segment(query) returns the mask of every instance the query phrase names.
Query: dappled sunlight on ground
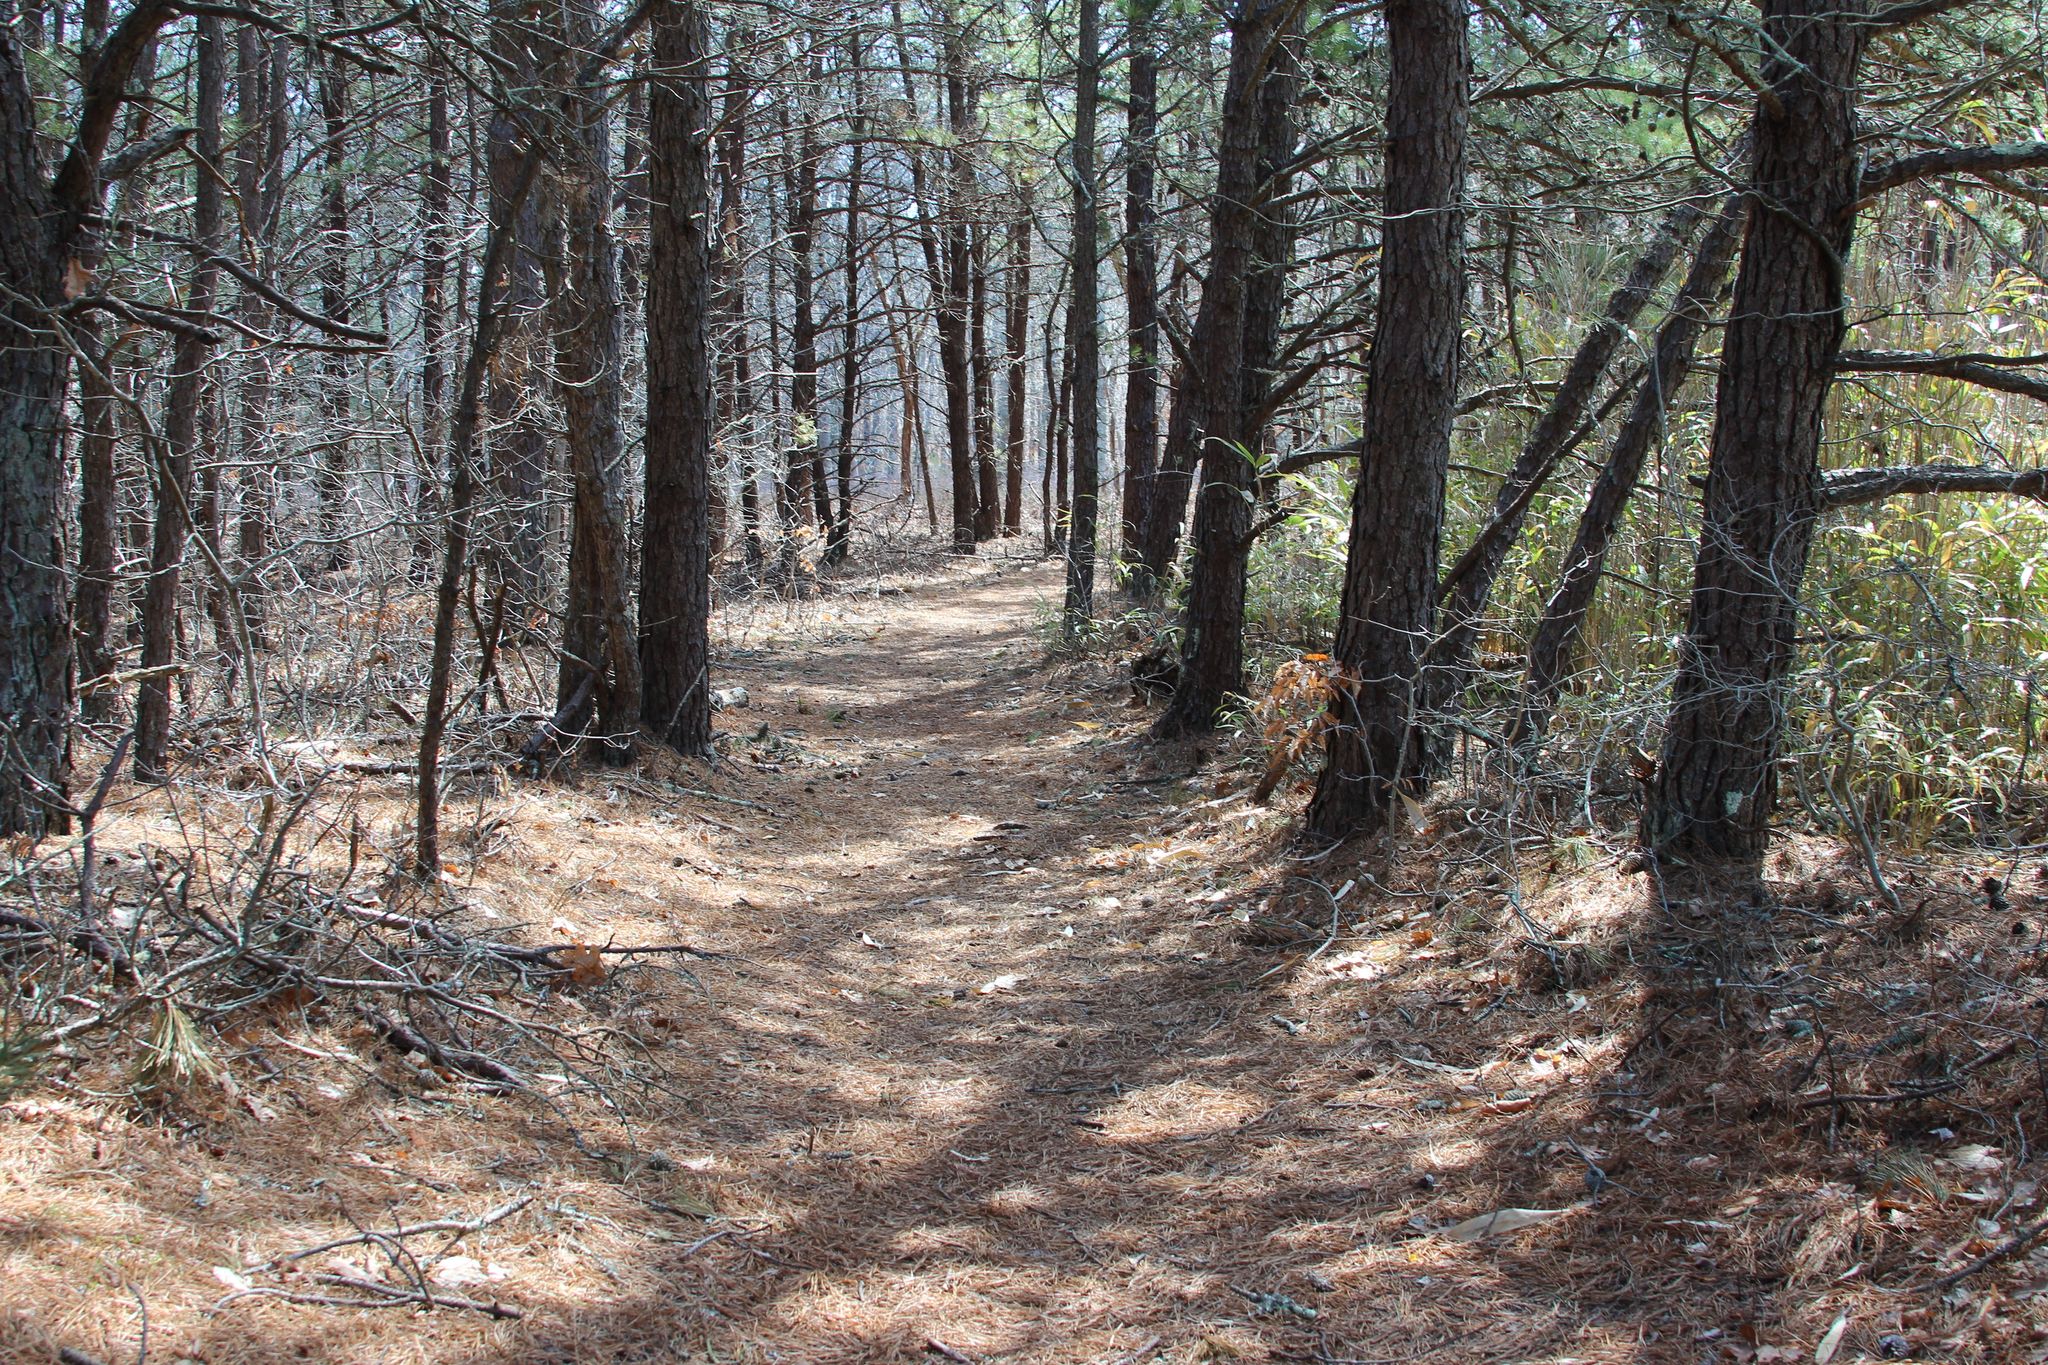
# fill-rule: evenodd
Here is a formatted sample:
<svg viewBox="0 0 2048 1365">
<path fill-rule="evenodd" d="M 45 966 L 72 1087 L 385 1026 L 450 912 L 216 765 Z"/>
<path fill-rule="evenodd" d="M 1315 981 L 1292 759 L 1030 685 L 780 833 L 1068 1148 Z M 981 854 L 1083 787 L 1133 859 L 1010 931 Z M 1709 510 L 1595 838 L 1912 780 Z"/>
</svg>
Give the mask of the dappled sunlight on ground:
<svg viewBox="0 0 2048 1365">
<path fill-rule="evenodd" d="M 242 1100 L 139 1115 L 110 1076 L 0 1111 L 0 1354 L 35 1360 L 69 1345 L 108 1361 L 133 1359 L 146 1303 L 153 1360 L 582 1361 L 1587 1361 L 1806 1360 L 1838 1311 L 1852 1313 L 1843 1361 L 1894 1332 L 1954 1359 L 2016 1359 L 1957 1302 L 1916 1323 L 1862 1284 L 1872 1259 L 1963 1242 L 1973 1213 L 1954 1201 L 1876 1204 L 1850 1168 L 1883 1134 L 1831 1135 L 1757 1102 L 1763 1061 L 1689 1074 L 1679 1060 L 1695 1009 L 1654 999 L 1641 942 L 1653 892 L 1587 835 L 1522 849 L 1515 883 L 1558 947 L 1531 959 L 1481 819 L 1447 801 L 1411 856 L 1297 861 L 1287 810 L 1247 807 L 1238 770 L 1136 743 L 1147 717 L 1104 668 L 1047 665 L 1029 621 L 1059 589 L 1057 568 L 1008 566 L 887 597 L 831 599 L 831 620 L 753 616 L 730 664 L 752 702 L 719 718 L 730 743 L 718 772 L 669 759 L 524 783 L 472 806 L 492 835 L 462 862 L 455 898 L 474 914 L 599 943 L 687 942 L 718 957 L 614 970 L 602 984 L 537 1000 L 559 1023 L 629 1042 L 641 1069 L 616 1076 L 616 1110 L 566 1088 L 549 1104 L 424 1080 L 341 1019 L 270 1013 L 223 1042 Z M 264 1263 L 361 1229 L 471 1217 L 529 1194 L 533 1201 L 483 1231 L 409 1246 L 470 1257 L 452 1293 L 517 1307 L 513 1322 L 451 1307 L 371 1310 L 229 1295 L 299 1283 Z M 403 781 L 363 785 L 374 841 L 396 841 Z M 1546 1215 L 1520 1230 L 1463 1242 L 1447 1234 L 1467 1218 L 1523 1208 Z M 313 1259 L 377 1273 L 361 1245 Z"/>
</svg>

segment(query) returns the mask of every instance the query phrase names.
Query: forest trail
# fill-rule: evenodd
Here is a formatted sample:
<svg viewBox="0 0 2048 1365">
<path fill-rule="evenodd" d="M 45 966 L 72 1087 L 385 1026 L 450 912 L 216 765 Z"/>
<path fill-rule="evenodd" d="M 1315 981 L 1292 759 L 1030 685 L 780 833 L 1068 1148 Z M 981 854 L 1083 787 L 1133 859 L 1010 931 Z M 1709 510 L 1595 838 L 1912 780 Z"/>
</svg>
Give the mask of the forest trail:
<svg viewBox="0 0 2048 1365">
<path fill-rule="evenodd" d="M 577 1344 L 638 1341 L 654 1356 L 687 1340 L 713 1360 L 816 1362 L 959 1360 L 1099 1362 L 1354 1358 L 1367 1340 L 1403 1359 L 1462 1342 L 1457 1359 L 1537 1359 L 1544 1339 L 1585 1338 L 1551 1297 L 1560 1266 L 1519 1291 L 1497 1281 L 1476 1317 L 1448 1327 L 1410 1248 L 1381 1245 L 1367 1229 L 1417 1193 L 1416 1162 L 1442 1135 L 1374 1120 L 1398 1107 L 1344 1093 L 1359 1067 L 1304 1037 L 1323 1008 L 1289 998 L 1277 957 L 1245 952 L 1232 912 L 1254 895 L 1245 855 L 1273 866 L 1291 826 L 1159 767 L 1200 756 L 1157 753 L 1134 742 L 1149 717 L 1112 678 L 1053 680 L 1038 626 L 1060 600 L 1060 566 L 1032 564 L 919 587 L 877 604 L 835 602 L 833 634 L 807 650 L 738 650 L 722 680 L 747 686 L 754 705 L 722 720 L 767 727 L 767 774 L 745 791 L 780 817 L 722 808 L 725 914 L 690 916 L 745 963 L 705 969 L 712 998 L 678 1024 L 679 1069 L 697 1119 L 648 1136 L 689 1170 L 738 1234 L 670 1261 L 654 1248 L 656 1292 L 570 1311 Z M 1469 1143 L 1431 1168 L 1457 1170 L 1484 1148 Z"/>
<path fill-rule="evenodd" d="M 1313 1295 L 1271 1239 L 1336 1214 L 1328 1188 L 1291 1170 L 1270 1071 L 1267 1010 L 1187 935 L 1215 907 L 1191 856 L 1165 871 L 1119 851 L 1154 842 L 1170 778 L 1105 733 L 1133 719 L 1124 690 L 1048 691 L 1039 620 L 1062 590 L 1054 564 L 921 589 L 853 625 L 854 639 L 732 671 L 785 727 L 841 766 L 784 773 L 771 800 L 787 817 L 759 829 L 756 856 L 775 850 L 768 883 L 738 875 L 762 917 L 752 986 L 720 989 L 722 1086 L 703 1098 L 702 1142 L 725 1181 L 719 1204 L 769 1220 L 751 1246 L 776 1258 L 748 1264 L 744 1250 L 682 1266 L 671 1305 L 702 1299 L 721 1319 L 706 1335 L 720 1358 L 807 1361 L 973 1358 L 1103 1361 L 1226 1351 L 1254 1308 L 1237 1290 Z M 1254 1327 L 1236 1349 L 1259 1355 Z"/>
<path fill-rule="evenodd" d="M 1431 802 L 1431 826 L 1393 861 L 1302 861 L 1292 796 L 1267 810 L 1243 799 L 1260 757 L 1246 747 L 1156 748 L 1114 667 L 1047 661 L 1043 629 L 1062 591 L 1057 565 L 975 561 L 791 604 L 741 600 L 725 611 L 718 683 L 750 694 L 720 717 L 722 760 L 712 768 L 654 753 L 628 771 L 589 766 L 450 798 L 461 820 L 448 912 L 558 942 L 696 945 L 690 974 L 648 958 L 563 991 L 512 991 L 522 1015 L 595 1043 L 611 1111 L 565 1076 L 539 1076 L 559 1098 L 490 1094 L 395 1055 L 344 1011 L 273 1012 L 220 1027 L 215 1045 L 237 1082 L 152 1110 L 126 1099 L 118 1076 L 0 1105 L 0 1360 L 135 1360 L 147 1305 L 150 1359 L 221 1365 L 296 1360 L 532 1365 L 538 1362 L 987 1362 L 1179 1365 L 1205 1361 L 1670 1363 L 1808 1358 L 1841 1314 L 1852 1346 L 1916 1327 L 1856 1269 L 1904 1215 L 1863 1195 L 1857 1148 L 1776 1099 L 1810 1083 L 1811 1045 L 1789 1030 L 1683 1062 L 1672 1011 L 1648 1021 L 1632 937 L 1650 913 L 1622 858 L 1521 838 L 1511 866 L 1485 803 L 1450 791 Z M 1518 883 L 1529 912 L 1577 943 L 1572 990 L 1531 964 L 1508 903 Z M 454 1238 L 409 1235 L 407 1269 L 358 1246 L 287 1259 L 353 1232 L 475 1220 L 492 1225 Z M 377 1312 L 332 1287 L 423 1276 L 469 1304 Z M 1974 1204 L 1914 1205 L 1914 1265 L 1966 1243 Z M 403 777 L 367 779 L 352 797 L 374 839 L 403 840 Z M 2011 1359 L 1963 1305 L 1948 1360 Z M 1853 999 L 1894 970 L 1841 931 Z M 2025 970 L 2003 921 L 1970 931 Z M 1802 875 L 1839 884 L 1854 874 L 1817 857 Z M 1853 1025 L 1875 1040 L 1896 1022 L 1875 1011 Z M 1461 1235 L 1498 1210 L 1512 1217 L 1488 1236 Z"/>
</svg>

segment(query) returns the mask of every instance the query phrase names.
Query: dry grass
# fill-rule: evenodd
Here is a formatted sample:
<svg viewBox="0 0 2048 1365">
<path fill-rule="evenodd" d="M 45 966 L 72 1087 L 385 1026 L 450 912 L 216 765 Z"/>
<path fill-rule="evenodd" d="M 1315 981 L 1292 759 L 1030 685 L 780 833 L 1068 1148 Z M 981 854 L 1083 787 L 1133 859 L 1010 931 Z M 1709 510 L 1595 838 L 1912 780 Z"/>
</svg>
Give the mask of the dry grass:
<svg viewBox="0 0 2048 1365">
<path fill-rule="evenodd" d="M 579 771 L 470 798 L 475 839 L 449 892 L 471 924 L 524 924 L 533 941 L 689 942 L 726 955 L 682 974 L 643 964 L 513 1003 L 610 1048 L 609 1100 L 565 1084 L 546 1097 L 487 1094 L 406 1063 L 337 1012 L 252 1009 L 207 1032 L 226 1077 L 141 1106 L 111 1051 L 0 1107 L 0 1356 L 135 1360 L 147 1307 L 150 1359 L 398 1361 L 1591 1361 L 1808 1360 L 1841 1314 L 1836 1358 L 2019 1361 L 2041 1355 L 2043 1266 L 2015 1256 L 1940 1294 L 1923 1287 L 2041 1215 L 2033 1137 L 2044 1117 L 2035 1007 L 2045 907 L 2030 865 L 1995 915 L 1976 884 L 2012 868 L 1936 863 L 1898 870 L 1911 924 L 1874 910 L 1841 849 L 1794 839 L 1774 870 L 1773 903 L 1733 920 L 1725 896 L 1623 871 L 1619 843 L 1449 790 L 1402 845 L 1307 859 L 1290 845 L 1291 811 L 1244 802 L 1262 756 L 1227 751 L 1179 783 L 1195 754 L 1139 746 L 1145 715 L 1097 664 L 1046 671 L 1026 624 L 1057 572 L 950 568 L 897 594 L 753 609 L 730 624 L 725 679 L 752 692 L 720 772 L 653 758 L 632 772 Z M 403 1282 L 394 1253 L 450 1294 L 518 1309 L 517 1321 L 456 1307 L 341 1308 L 235 1294 L 238 1287 L 348 1296 L 321 1275 Z M 347 1247 L 271 1271 L 264 1263 L 353 1233 L 481 1214 L 532 1197 L 488 1229 Z M 404 780 L 367 777 L 348 793 L 373 850 L 402 842 Z M 125 857 L 175 832 L 170 810 L 126 792 L 105 841 Z M 1443 1230 L 1502 1207 L 1558 1212 L 1524 1231 L 1462 1243 Z M 186 798 L 185 821 L 230 819 L 232 797 Z M 680 796 L 685 785 L 753 805 Z"/>
</svg>

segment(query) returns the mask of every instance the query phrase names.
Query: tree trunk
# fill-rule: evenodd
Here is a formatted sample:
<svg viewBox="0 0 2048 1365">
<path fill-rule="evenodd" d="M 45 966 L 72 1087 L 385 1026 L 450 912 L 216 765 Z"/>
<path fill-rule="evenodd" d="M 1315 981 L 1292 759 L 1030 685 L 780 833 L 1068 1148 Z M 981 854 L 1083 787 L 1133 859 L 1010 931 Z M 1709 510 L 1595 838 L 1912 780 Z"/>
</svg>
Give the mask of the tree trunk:
<svg viewBox="0 0 2048 1365">
<path fill-rule="evenodd" d="M 748 121 L 754 92 L 739 62 L 739 31 L 731 30 L 725 42 L 726 94 L 717 145 L 720 223 L 718 308 L 725 337 L 722 381 L 719 386 L 720 428 L 733 442 L 730 458 L 739 478 L 744 563 L 757 571 L 765 558 L 756 446 L 751 428 L 754 407 L 750 335 L 746 285 L 747 237 L 743 219 L 742 188 L 745 182 Z"/>
<path fill-rule="evenodd" d="M 648 267 L 646 476 L 640 617 L 645 716 L 656 734 L 672 747 L 689 754 L 708 753 L 711 739 L 708 626 L 710 603 L 710 458 L 715 416 L 709 363 L 709 282 L 712 254 L 708 153 L 711 113 L 707 88 L 708 38 L 704 12 L 694 0 L 657 6 L 652 27 L 656 76 L 650 99 L 650 234 Z"/>
<path fill-rule="evenodd" d="M 317 270 L 322 312 L 327 319 L 346 325 L 351 315 L 348 135 L 347 77 L 331 54 L 321 54 L 317 66 L 317 91 L 323 126 L 323 173 L 320 256 Z M 354 554 L 347 513 L 350 496 L 351 410 L 350 369 L 347 357 L 335 349 L 321 354 L 321 405 L 325 428 L 317 441 L 318 463 L 316 475 L 321 564 L 324 572 L 337 573 L 350 566 Z M 331 9 L 338 28 L 344 26 L 338 0 Z"/>
<path fill-rule="evenodd" d="M 1260 92 L 1257 209 L 1251 272 L 1246 285 L 1243 350 L 1237 383 L 1235 431 L 1248 452 L 1262 458 L 1265 454 L 1266 410 L 1274 390 L 1281 353 L 1281 331 L 1289 299 L 1288 285 L 1296 248 L 1297 226 L 1286 201 L 1294 186 L 1290 166 L 1296 151 L 1295 106 L 1301 87 L 1298 25 L 1290 25 L 1275 43 Z M 1242 540 L 1216 549 L 1234 555 L 1241 563 L 1249 554 L 1250 544 Z"/>
<path fill-rule="evenodd" d="M 1152 47 L 1152 0 L 1132 0 L 1129 21 L 1129 102 L 1126 141 L 1125 261 L 1128 344 L 1124 422 L 1125 473 L 1121 501 L 1120 554 L 1127 565 L 1134 562 L 1142 511 L 1158 469 L 1159 351 L 1158 252 L 1155 204 L 1158 126 L 1157 59 Z"/>
<path fill-rule="evenodd" d="M 1026 432 L 1026 356 L 1029 322 L 1031 255 L 1031 221 L 1021 210 L 1010 226 L 1010 268 L 1008 272 L 1005 325 L 1006 421 L 1006 480 L 1003 521 L 1006 536 L 1022 535 L 1022 491 L 1028 447 Z"/>
<path fill-rule="evenodd" d="M 956 16 L 950 10 L 945 20 L 944 52 L 946 99 L 952 136 L 943 220 L 943 274 L 937 318 L 946 406 L 952 487 L 953 551 L 960 554 L 974 554 L 979 500 L 973 441 L 973 408 L 969 337 L 971 253 L 968 217 L 973 193 L 973 167 L 969 148 L 973 132 L 966 77 L 966 36 Z"/>
<path fill-rule="evenodd" d="M 1795 646 L 1798 598 L 1819 509 L 1818 453 L 1824 409 L 1845 326 L 1842 273 L 1853 233 L 1860 184 L 1853 88 L 1867 35 L 1860 5 L 1801 0 L 1765 0 L 1763 78 L 1770 88 L 1757 113 L 1752 183 L 1759 207 L 1749 218 L 1724 346 L 1688 626 L 1680 650 L 1667 729 L 1644 820 L 1644 841 L 1661 852 L 1696 861 L 1725 861 L 1751 876 L 1760 870 L 1775 793 L 1775 764 Z"/>
<path fill-rule="evenodd" d="M 1224 122 L 1211 215 L 1211 255 L 1191 353 L 1194 370 L 1176 396 L 1168 462 L 1191 465 L 1185 454 L 1172 454 L 1176 433 L 1186 449 L 1200 449 L 1200 489 L 1195 512 L 1197 546 L 1187 593 L 1179 678 L 1173 699 L 1153 728 L 1163 738 L 1210 729 L 1229 698 L 1241 689 L 1245 549 L 1251 526 L 1253 469 L 1241 448 L 1246 438 L 1241 401 L 1246 358 L 1248 283 L 1257 262 L 1261 218 L 1257 204 L 1261 153 L 1268 140 L 1264 120 L 1284 113 L 1291 102 L 1293 58 L 1280 50 L 1292 37 L 1299 8 L 1287 0 L 1252 0 L 1232 18 L 1231 62 L 1224 104 Z M 1145 560 L 1135 575 L 1143 584 L 1165 568 Z M 1171 487 L 1163 479 L 1154 485 L 1164 500 Z M 1269 101 L 1268 86 L 1275 80 L 1284 84 Z"/>
<path fill-rule="evenodd" d="M 66 481 L 61 435 L 67 357 L 45 319 L 67 301 L 66 277 L 82 246 L 84 220 L 100 206 L 99 166 L 135 63 L 176 11 L 164 0 L 139 0 L 97 50 L 83 88 L 76 130 L 54 176 L 46 177 L 39 146 L 43 133 L 31 93 L 27 56 L 12 26 L 0 24 L 0 608 L 7 626 L 0 630 L 0 833 L 36 838 L 70 828 L 68 728 L 73 650 L 61 528 Z"/>
<path fill-rule="evenodd" d="M 201 408 L 206 399 L 206 370 L 211 348 L 201 330 L 193 328 L 180 332 L 175 342 L 161 440 L 153 441 L 156 506 L 149 575 L 143 596 L 141 667 L 147 672 L 138 692 L 132 763 L 137 781 L 160 782 L 168 776 L 172 664 L 178 638 L 177 620 L 180 581 L 191 512 L 195 467 L 201 456 Z M 222 197 L 216 169 L 221 163 L 221 126 L 226 52 L 223 25 L 220 19 L 203 15 L 196 20 L 195 109 L 197 169 L 195 174 L 193 236 L 209 255 L 220 246 Z M 213 309 L 219 271 L 203 255 L 193 272 L 185 306 L 202 316 Z"/>
<path fill-rule="evenodd" d="M 246 151 L 237 164 L 244 232 L 255 247 L 257 275 L 267 284 L 276 283 L 277 236 L 285 184 L 285 158 L 288 141 L 289 41 L 284 36 L 263 34 L 251 26 L 243 31 L 238 55 L 237 100 Z M 269 361 L 260 353 L 251 357 L 243 382 L 240 420 L 241 500 L 237 520 L 237 556 L 245 575 L 241 590 L 243 619 L 252 636 L 261 636 L 267 617 L 267 574 L 264 566 L 270 554 L 272 510 L 275 504 L 276 462 L 270 429 L 272 382 Z M 273 314 L 267 302 L 250 290 L 244 300 L 245 318 L 259 332 L 271 324 Z"/>
<path fill-rule="evenodd" d="M 842 297 L 844 309 L 836 459 L 837 505 L 824 556 L 826 563 L 842 564 L 850 552 L 854 488 L 855 439 L 859 405 L 861 364 L 860 233 L 865 126 L 863 110 L 863 39 L 857 32 L 849 41 L 849 74 L 851 85 L 848 118 L 849 151 L 844 226 Z"/>
<path fill-rule="evenodd" d="M 36 837 L 69 830 L 68 804 L 71 639 L 61 529 L 65 479 L 59 439 L 65 368 L 63 351 L 45 331 L 41 308 L 61 303 L 65 245 L 52 241 L 49 193 L 41 178 L 34 118 L 21 50 L 5 26 L 0 28 L 0 278 L 7 287 L 0 299 L 0 603 L 5 603 L 6 625 L 0 636 L 0 834 Z"/>
<path fill-rule="evenodd" d="M 503 298 L 504 336 L 490 373 L 487 400 L 490 423 L 491 482 L 503 517 L 501 538 L 478 556 L 508 584 L 516 628 L 521 635 L 542 610 L 546 528 L 544 494 L 548 455 L 547 436 L 532 402 L 541 382 L 541 351 L 548 344 L 544 318 L 541 208 L 537 195 L 528 195 L 511 221 L 513 235 Z M 539 87 L 540 76 L 529 34 L 530 22 L 515 0 L 492 0 L 490 45 L 514 99 Z M 494 103 L 488 125 L 486 165 L 491 215 L 504 208 L 522 170 L 529 137 L 518 114 Z"/>
<path fill-rule="evenodd" d="M 791 271 L 790 382 L 792 436 L 788 456 L 795 513 L 821 531 L 830 525 L 829 493 L 823 484 L 819 431 L 817 322 L 814 297 L 815 277 L 814 242 L 818 205 L 818 152 L 815 113 L 806 106 L 798 111 L 800 126 L 792 136 L 785 125 L 788 210 L 787 245 Z M 815 47 L 807 62 L 807 89 L 815 90 L 822 81 L 822 67 Z"/>
<path fill-rule="evenodd" d="M 1530 642 L 1525 680 L 1507 740 L 1519 749 L 1539 744 L 1548 727 L 1584 620 L 1598 587 L 1608 547 L 1639 478 L 1647 453 L 1665 428 L 1667 414 L 1686 382 L 1699 339 L 1724 288 L 1740 233 L 1746 200 L 1731 195 L 1702 242 L 1676 301 L 1656 337 L 1650 369 L 1590 491 L 1573 545 L 1561 561 L 1564 567 Z"/>
<path fill-rule="evenodd" d="M 429 74 L 429 150 L 421 204 L 421 292 L 422 402 L 419 483 L 413 513 L 415 523 L 409 573 L 415 582 L 425 583 L 431 575 L 433 541 L 430 529 L 439 521 L 439 492 L 444 476 L 446 433 L 445 417 L 446 392 L 445 319 L 452 191 L 452 144 L 446 71 L 436 64 Z"/>
<path fill-rule="evenodd" d="M 1463 294 L 1464 182 L 1469 100 L 1469 37 L 1465 0 L 1391 0 L 1385 11 L 1390 55 L 1380 300 L 1366 397 L 1365 455 L 1354 493 L 1342 604 L 1334 654 L 1342 682 L 1333 703 L 1325 762 L 1306 816 L 1309 828 L 1328 838 L 1375 832 L 1386 825 L 1397 794 L 1419 780 L 1419 741 L 1414 719 L 1422 659 L 1434 632 L 1438 564 L 1452 423 L 1456 407 Z"/>
<path fill-rule="evenodd" d="M 95 679 L 115 671 L 115 657 L 107 642 L 115 578 L 118 490 L 116 471 L 117 416 L 115 390 L 111 381 L 115 352 L 100 347 L 100 332 L 83 318 L 75 329 L 86 363 L 81 366 L 79 402 L 82 432 L 79 444 L 80 488 L 77 569 L 73 606 L 80 681 Z M 111 715 L 117 693 L 103 687 L 81 697 L 80 711 L 90 719 L 104 720 Z"/>
<path fill-rule="evenodd" d="M 607 111 L 602 94 L 569 80 L 567 139 L 573 159 L 562 167 L 553 201 L 560 220 L 560 251 L 550 251 L 557 374 L 564 413 L 573 492 L 568 597 L 557 698 L 557 720 L 565 731 L 581 731 L 589 716 L 568 705 L 595 675 L 587 694 L 607 756 L 630 756 L 630 738 L 640 725 L 641 684 L 638 642 L 628 598 L 628 531 L 623 480 L 625 441 L 621 418 L 623 348 L 616 244 L 611 225 L 613 191 Z M 574 57 L 596 42 L 596 19 L 585 0 L 564 4 L 566 49 L 553 64 L 567 78 Z"/>
<path fill-rule="evenodd" d="M 977 541 L 993 540 L 1000 532 L 1002 477 L 995 450 L 995 414 L 993 363 L 988 343 L 988 315 L 993 252 L 989 244 L 990 226 L 983 221 L 973 224 L 971 260 L 972 279 L 970 344 L 973 393 L 975 460 L 977 495 L 975 527 Z"/>
<path fill-rule="evenodd" d="M 1072 237 L 1073 287 L 1069 334 L 1073 349 L 1072 414 L 1074 463 L 1073 512 L 1068 543 L 1063 633 L 1068 641 L 1079 641 L 1093 616 L 1100 450 L 1098 248 L 1097 243 L 1096 118 L 1100 81 L 1099 0 L 1078 0 L 1076 102 L 1072 157 L 1074 200 Z"/>
</svg>

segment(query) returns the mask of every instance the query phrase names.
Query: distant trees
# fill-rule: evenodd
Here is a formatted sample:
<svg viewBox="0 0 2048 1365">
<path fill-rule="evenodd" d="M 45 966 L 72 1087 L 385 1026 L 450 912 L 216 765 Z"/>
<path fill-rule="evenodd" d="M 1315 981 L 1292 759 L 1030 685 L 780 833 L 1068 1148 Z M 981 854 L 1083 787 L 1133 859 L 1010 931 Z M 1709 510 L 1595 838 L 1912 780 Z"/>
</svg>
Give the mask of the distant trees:
<svg viewBox="0 0 2048 1365">
<path fill-rule="evenodd" d="M 1638 700 L 1631 740 L 1659 748 L 1644 833 L 1676 857 L 1756 862 L 1775 800 L 1779 734 L 1800 703 L 1809 568 L 1830 510 L 1903 492 L 2038 495 L 2021 439 L 1983 433 L 1973 460 L 1925 454 L 1906 394 L 1968 385 L 2017 404 L 2048 396 L 2032 343 L 1960 340 L 1973 319 L 2039 311 L 2043 146 L 2020 99 L 2031 50 L 2017 9 L 1769 0 L 1760 25 L 1549 0 L 1513 13 L 1439 0 L 1353 10 L 1308 0 L 1235 0 L 1223 10 L 1068 0 L 1028 13 L 921 0 L 747 10 L 721 3 L 459 0 L 430 13 L 331 0 L 303 11 L 38 0 L 0 35 L 0 831 L 40 838 L 69 819 L 73 752 L 111 753 L 132 713 L 134 771 L 174 779 L 200 718 L 280 703 L 314 728 L 379 711 L 418 728 L 417 868 L 433 870 L 445 763 L 516 724 L 524 759 L 657 742 L 700 754 L 712 743 L 710 610 L 718 592 L 806 594 L 873 543 L 927 529 L 962 556 L 1008 541 L 1064 557 L 1066 636 L 1089 636 L 1113 566 L 1174 638 L 1180 674 L 1157 735 L 1199 734 L 1234 713 L 1265 650 L 1329 645 L 1333 693 L 1309 827 L 1328 837 L 1375 828 L 1472 748 L 1539 774 L 1574 706 L 1574 661 L 1628 649 L 1638 695 L 1672 652 L 1669 724 Z M 1969 306 L 1928 292 L 1975 269 L 1986 290 Z M 1715 368 L 1711 422 L 1683 385 Z"/>
</svg>

